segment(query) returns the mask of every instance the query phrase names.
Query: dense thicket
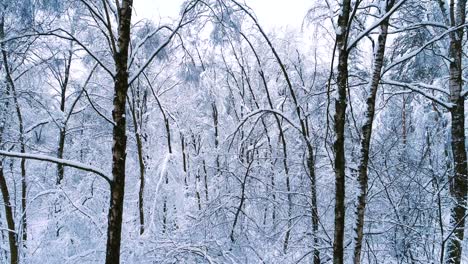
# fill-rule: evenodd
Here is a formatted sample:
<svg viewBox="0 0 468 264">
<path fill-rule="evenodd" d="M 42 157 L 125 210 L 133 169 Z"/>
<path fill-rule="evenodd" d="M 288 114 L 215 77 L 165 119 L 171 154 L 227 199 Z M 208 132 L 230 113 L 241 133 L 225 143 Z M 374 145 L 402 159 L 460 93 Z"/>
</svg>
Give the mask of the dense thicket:
<svg viewBox="0 0 468 264">
<path fill-rule="evenodd" d="M 302 29 L 275 29 L 261 23 L 247 3 L 233 0 L 191 0 L 183 3 L 179 16 L 167 25 L 158 20 L 136 20 L 133 0 L 0 1 L 0 189 L 1 263 L 371 263 L 468 263 L 468 255 L 464 239 L 468 182 L 465 128 L 466 69 L 466 0 L 350 0 L 312 1 Z"/>
</svg>

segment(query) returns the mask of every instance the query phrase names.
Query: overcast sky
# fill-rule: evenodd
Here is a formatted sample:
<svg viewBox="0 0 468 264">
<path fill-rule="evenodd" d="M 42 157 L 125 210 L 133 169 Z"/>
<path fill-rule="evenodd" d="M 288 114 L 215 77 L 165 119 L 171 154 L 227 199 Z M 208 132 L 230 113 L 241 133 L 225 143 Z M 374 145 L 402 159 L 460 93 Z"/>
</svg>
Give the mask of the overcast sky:
<svg viewBox="0 0 468 264">
<path fill-rule="evenodd" d="M 311 5 L 312 0 L 244 0 L 254 11 L 258 18 L 260 23 L 263 27 L 271 29 L 275 27 L 283 26 L 287 26 L 291 28 L 300 28 L 303 19 L 308 9 Z M 158 18 L 177 17 L 182 0 L 135 0 L 134 4 L 137 18 Z"/>
</svg>

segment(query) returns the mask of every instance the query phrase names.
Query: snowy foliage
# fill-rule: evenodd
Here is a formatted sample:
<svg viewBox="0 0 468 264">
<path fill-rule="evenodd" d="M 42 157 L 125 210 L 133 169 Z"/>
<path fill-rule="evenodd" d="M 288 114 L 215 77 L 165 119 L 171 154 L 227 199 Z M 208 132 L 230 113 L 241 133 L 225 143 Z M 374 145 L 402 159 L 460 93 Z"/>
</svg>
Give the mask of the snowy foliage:
<svg viewBox="0 0 468 264">
<path fill-rule="evenodd" d="M 461 46 L 461 92 L 453 86 L 452 44 L 456 31 L 443 16 L 450 7 L 436 1 L 399 0 L 392 1 L 376 0 L 351 1 L 354 12 L 348 28 L 337 26 L 338 15 L 343 15 L 342 1 L 312 1 L 302 30 L 280 29 L 273 33 L 266 25 L 258 24 L 255 13 L 241 2 L 224 0 L 185 1 L 178 17 L 169 25 L 156 20 L 131 21 L 129 55 L 122 62 L 116 59 L 121 53 L 120 7 L 132 1 L 96 1 L 92 0 L 52 1 L 2 1 L 0 89 L 0 234 L 0 263 L 10 263 L 16 248 L 20 263 L 104 263 L 109 247 L 109 202 L 116 182 L 113 157 L 116 144 L 115 102 L 119 100 L 117 70 L 126 67 L 126 111 L 118 115 L 126 121 L 125 178 L 120 254 L 121 263 L 313 263 L 318 251 L 321 263 L 332 263 L 334 256 L 335 206 L 334 117 L 338 95 L 338 55 L 334 38 L 345 33 L 357 45 L 345 46 L 348 53 L 344 151 L 346 160 L 344 263 L 352 263 L 356 239 L 356 210 L 360 193 L 359 173 L 363 163 L 362 145 L 372 90 L 372 81 L 381 27 L 388 3 L 402 3 L 389 17 L 388 37 L 377 88 L 367 169 L 368 182 L 364 221 L 361 263 L 450 263 L 448 247 L 456 232 L 451 215 L 459 202 L 453 193 L 459 155 L 453 152 L 454 129 L 466 129 L 455 122 L 455 107 L 463 105 L 466 89 L 466 45 Z M 468 262 L 465 248 L 458 264 Z"/>
</svg>

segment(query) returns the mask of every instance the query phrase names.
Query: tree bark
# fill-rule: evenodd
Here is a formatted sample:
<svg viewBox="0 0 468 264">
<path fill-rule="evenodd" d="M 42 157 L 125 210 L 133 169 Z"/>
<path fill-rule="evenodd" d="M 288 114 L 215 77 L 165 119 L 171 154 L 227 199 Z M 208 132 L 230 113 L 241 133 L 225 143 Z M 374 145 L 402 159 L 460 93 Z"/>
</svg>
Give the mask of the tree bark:
<svg viewBox="0 0 468 264">
<path fill-rule="evenodd" d="M 358 177 L 359 187 L 358 204 L 356 210 L 356 231 L 354 254 L 354 264 L 361 264 L 361 254 L 363 235 L 365 212 L 367 202 L 368 188 L 368 167 L 370 147 L 372 132 L 373 120 L 374 122 L 376 97 L 381 77 L 381 73 L 383 65 L 388 28 L 389 18 L 383 20 L 380 26 L 380 32 L 378 37 L 377 48 L 374 57 L 373 69 L 371 77 L 370 89 L 370 93 L 366 103 L 367 107 L 366 112 L 365 122 L 362 128 L 361 153 L 360 163 L 358 169 Z M 386 12 L 392 8 L 394 1 L 392 0 L 387 1 Z"/>
<path fill-rule="evenodd" d="M 2 194 L 4 202 L 5 218 L 6 216 L 8 231 L 8 236 L 10 251 L 10 264 L 17 264 L 19 260 L 17 243 L 16 238 L 16 233 L 13 213 L 10 196 L 6 180 L 4 175 L 3 164 L 3 160 L 0 163 L 0 187 Z"/>
<path fill-rule="evenodd" d="M 138 155 L 138 159 L 140 178 L 140 185 L 138 195 L 138 201 L 139 219 L 140 225 L 139 229 L 140 235 L 144 233 L 145 229 L 144 206 L 144 201 L 145 179 L 145 162 L 143 150 L 143 143 L 141 133 L 142 128 L 139 124 L 137 119 L 136 110 L 136 105 L 134 101 L 132 109 L 131 107 L 133 126 L 134 124 L 134 135 L 136 139 L 137 151 Z"/>
<path fill-rule="evenodd" d="M 462 244 L 464 237 L 465 218 L 466 210 L 467 182 L 467 155 L 465 145 L 465 126 L 464 99 L 461 95 L 463 85 L 462 74 L 462 41 L 464 33 L 463 27 L 452 33 L 450 37 L 449 56 L 451 60 L 449 67 L 450 72 L 449 83 L 449 89 L 451 102 L 453 106 L 450 112 L 452 121 L 451 130 L 451 146 L 453 155 L 454 169 L 454 174 L 450 186 L 450 193 L 456 203 L 451 210 L 451 225 L 454 230 L 453 234 L 448 242 L 447 249 L 447 263 L 459 264 L 461 260 L 462 250 Z M 456 12 L 453 3 L 450 7 L 450 11 L 452 23 L 457 23 L 458 26 L 465 22 L 465 9 L 466 1 L 458 1 Z M 455 15 L 457 21 L 454 22 Z"/>
<path fill-rule="evenodd" d="M 65 69 L 63 82 L 59 80 L 61 85 L 61 93 L 60 110 L 64 116 L 66 115 L 65 111 L 66 103 L 66 94 L 68 86 L 72 57 L 73 54 L 71 48 L 68 54 L 68 58 L 64 60 L 65 62 Z M 57 153 L 57 158 L 63 159 L 65 146 L 66 134 L 66 122 L 64 119 L 62 125 L 59 130 L 59 143 Z M 64 166 L 61 164 L 57 164 L 57 184 L 61 184 L 64 177 Z"/>
<path fill-rule="evenodd" d="M 2 194 L 5 213 L 7 223 L 8 233 L 8 237 L 10 252 L 10 264 L 18 264 L 19 260 L 18 250 L 16 238 L 16 230 L 14 220 L 14 214 L 12 209 L 10 196 L 6 180 L 4 173 L 3 164 L 3 158 L 0 162 L 0 190 Z M 0 113 L 0 145 L 3 141 L 3 134 L 5 127 L 7 118 L 7 112 L 9 108 L 9 100 L 7 100 L 3 106 L 3 113 Z M 0 39 L 4 39 L 4 19 L 2 15 L 0 23 Z M 7 96 L 11 95 L 7 87 L 5 93 Z M 4 46 L 2 42 L 2 51 L 4 50 Z"/>
<path fill-rule="evenodd" d="M 1 42 L 1 49 L 6 80 L 8 90 L 11 90 L 11 92 L 15 106 L 16 114 L 18 119 L 19 139 L 20 145 L 20 149 L 21 153 L 25 153 L 24 127 L 23 118 L 21 110 L 19 103 L 14 80 L 11 74 L 8 56 L 7 49 L 5 42 Z M 23 242 L 27 242 L 27 228 L 26 205 L 27 188 L 26 175 L 26 159 L 22 158 L 20 162 L 21 180 L 21 214 L 22 236 Z M 0 39 L 5 39 L 4 19 L 3 15 L 0 22 Z"/>
<path fill-rule="evenodd" d="M 145 96 L 143 96 L 143 100 L 140 99 L 140 87 L 138 84 L 135 91 L 134 87 L 130 87 L 131 91 L 131 101 L 130 108 L 134 130 L 134 134 L 136 141 L 139 169 L 140 183 L 138 195 L 139 226 L 140 235 L 144 234 L 145 228 L 144 203 L 145 184 L 146 164 L 145 157 L 143 151 L 143 141 L 144 137 L 142 135 L 143 126 L 142 115 L 142 109 L 145 109 Z"/>
<path fill-rule="evenodd" d="M 319 219 L 318 208 L 317 197 L 316 180 L 315 165 L 313 153 L 313 149 L 311 144 L 307 144 L 308 153 L 307 158 L 307 167 L 309 176 L 311 183 L 310 190 L 311 188 L 311 200 L 312 218 L 313 244 L 314 252 L 313 254 L 314 264 L 320 264 L 321 262 L 320 255 L 320 251 L 318 250 L 319 238 L 318 240 Z"/>
<path fill-rule="evenodd" d="M 215 101 L 213 101 L 211 105 L 212 105 L 212 112 L 214 131 L 214 141 L 216 152 L 216 172 L 219 177 L 220 169 L 220 163 L 218 150 L 219 140 L 218 121 L 218 113 L 217 106 Z"/>
<path fill-rule="evenodd" d="M 446 263 L 455 264 L 461 263 L 462 250 L 464 235 L 467 193 L 467 179 L 468 175 L 467 168 L 467 155 L 465 145 L 465 124 L 464 99 L 461 93 L 463 86 L 463 82 L 462 78 L 463 74 L 462 62 L 463 54 L 463 44 L 464 28 L 462 27 L 450 34 L 449 55 L 450 60 L 449 71 L 449 90 L 452 107 L 450 110 L 451 118 L 451 147 L 453 155 L 453 163 L 454 174 L 450 181 L 450 193 L 455 203 L 451 209 L 450 221 L 453 232 L 448 241 L 447 248 L 447 258 Z M 450 1 L 449 11 L 451 26 L 457 26 L 465 23 L 466 0 L 459 0 L 455 5 L 454 1 Z"/>
<path fill-rule="evenodd" d="M 338 52 L 338 63 L 337 86 L 338 97 L 335 101 L 334 130 L 336 138 L 333 146 L 335 154 L 334 168 L 335 172 L 335 215 L 334 226 L 333 259 L 333 264 L 342 264 L 344 260 L 344 239 L 345 217 L 345 151 L 344 147 L 345 143 L 344 133 L 347 102 L 348 64 L 347 36 L 348 34 L 348 23 L 350 16 L 351 0 L 343 0 L 341 4 L 341 12 L 338 18 L 338 22 L 336 36 L 336 45 Z"/>
<path fill-rule="evenodd" d="M 120 250 L 124 194 L 125 188 L 125 168 L 127 140 L 126 129 L 126 104 L 129 74 L 128 71 L 128 61 L 130 37 L 130 32 L 133 0 L 123 0 L 121 5 L 118 10 L 119 18 L 117 49 L 114 55 L 115 66 L 114 95 L 112 116 L 115 124 L 113 128 L 112 167 L 113 182 L 111 182 L 110 205 L 108 215 L 108 226 L 106 256 L 106 264 L 116 264 L 120 263 Z"/>
</svg>

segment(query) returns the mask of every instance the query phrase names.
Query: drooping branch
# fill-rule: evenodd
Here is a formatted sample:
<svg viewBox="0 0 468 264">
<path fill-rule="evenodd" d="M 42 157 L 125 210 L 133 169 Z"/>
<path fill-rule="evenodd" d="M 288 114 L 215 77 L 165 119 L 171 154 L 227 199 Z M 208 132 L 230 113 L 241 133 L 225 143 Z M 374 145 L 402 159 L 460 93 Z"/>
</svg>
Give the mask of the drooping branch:
<svg viewBox="0 0 468 264">
<path fill-rule="evenodd" d="M 452 103 L 446 102 L 435 97 L 427 93 L 423 90 L 417 87 L 421 85 L 411 83 L 407 83 L 390 80 L 382 80 L 381 83 L 406 88 L 412 91 L 420 94 L 427 98 L 444 107 L 447 109 L 451 109 L 453 107 Z M 424 87 L 426 86 L 421 86 Z"/>
<path fill-rule="evenodd" d="M 0 150 L 0 156 L 3 156 L 17 158 L 21 158 L 41 161 L 52 162 L 50 163 L 60 164 L 64 166 L 75 168 L 84 171 L 91 172 L 96 174 L 105 180 L 110 184 L 113 180 L 113 177 L 109 175 L 102 170 L 94 166 L 74 161 L 52 157 L 45 155 L 24 153 Z"/>
<path fill-rule="evenodd" d="M 388 65 L 386 67 L 383 71 L 382 75 L 383 75 L 391 69 L 396 66 L 416 56 L 423 51 L 428 47 L 438 41 L 442 40 L 444 37 L 452 32 L 456 31 L 467 26 L 465 23 L 463 24 L 458 26 L 452 27 L 446 31 L 445 31 L 441 34 L 428 41 L 423 45 L 419 48 L 411 52 L 396 59 Z"/>
</svg>

